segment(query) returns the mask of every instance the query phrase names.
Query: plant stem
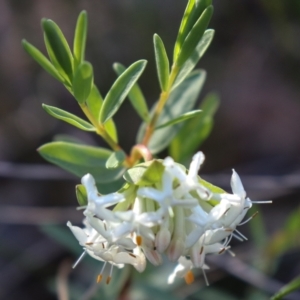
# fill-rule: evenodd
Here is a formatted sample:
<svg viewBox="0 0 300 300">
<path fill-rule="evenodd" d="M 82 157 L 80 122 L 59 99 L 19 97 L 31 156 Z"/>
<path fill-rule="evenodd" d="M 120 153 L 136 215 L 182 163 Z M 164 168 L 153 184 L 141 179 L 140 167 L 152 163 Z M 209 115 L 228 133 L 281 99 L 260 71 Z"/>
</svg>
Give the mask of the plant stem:
<svg viewBox="0 0 300 300">
<path fill-rule="evenodd" d="M 98 122 L 91 113 L 87 105 L 85 104 L 80 104 L 81 109 L 82 109 L 86 116 L 96 129 L 96 133 L 101 136 L 114 151 L 119 151 L 123 149 L 111 138 L 111 137 L 108 133 L 103 125 L 103 124 L 98 123 Z"/>
<path fill-rule="evenodd" d="M 179 70 L 176 64 L 175 63 L 172 67 L 171 72 L 169 78 L 168 85 L 166 91 L 162 91 L 156 107 L 152 117 L 148 125 L 147 126 L 144 137 L 142 143 L 143 145 L 147 146 L 151 137 L 154 132 L 156 125 L 156 124 L 163 109 L 171 93 L 171 89 Z"/>
</svg>

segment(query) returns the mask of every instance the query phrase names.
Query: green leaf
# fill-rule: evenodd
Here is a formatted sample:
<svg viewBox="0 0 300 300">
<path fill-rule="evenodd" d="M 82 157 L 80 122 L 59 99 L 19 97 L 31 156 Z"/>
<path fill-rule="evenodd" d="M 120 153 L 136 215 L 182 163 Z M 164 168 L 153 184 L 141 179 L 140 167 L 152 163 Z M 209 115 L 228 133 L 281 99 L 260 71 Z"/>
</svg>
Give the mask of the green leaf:
<svg viewBox="0 0 300 300">
<path fill-rule="evenodd" d="M 187 36 L 183 44 L 177 59 L 176 62 L 177 67 L 180 69 L 188 58 L 191 56 L 203 35 L 208 25 L 213 13 L 213 7 L 209 5 L 204 11 L 191 30 Z"/>
<path fill-rule="evenodd" d="M 282 298 L 289 294 L 296 290 L 300 289 L 300 277 L 298 277 L 296 278 L 282 288 L 270 299 L 273 300 L 277 300 L 284 299 Z"/>
<path fill-rule="evenodd" d="M 190 56 L 184 63 L 180 69 L 178 74 L 176 77 L 174 84 L 172 85 L 172 89 L 173 89 L 179 85 L 194 68 L 198 62 L 204 54 L 209 46 L 214 36 L 214 30 L 210 29 L 206 30 L 203 36 L 196 47 L 193 52 Z"/>
<path fill-rule="evenodd" d="M 183 114 L 180 116 L 161 125 L 156 127 L 156 130 L 159 129 L 176 124 L 182 122 L 183 122 L 191 118 L 193 118 L 199 115 L 202 111 L 200 110 L 195 110 L 193 111 L 188 112 L 184 114 Z"/>
<path fill-rule="evenodd" d="M 112 152 L 103 148 L 81 145 L 77 145 L 72 143 L 60 142 L 53 142 L 41 146 L 38 150 L 41 155 L 48 161 L 59 166 L 64 169 L 80 177 L 81 177 L 88 173 L 92 174 L 98 184 L 115 181 L 121 177 L 124 172 L 125 168 L 119 168 L 111 170 L 106 169 L 105 164 Z"/>
<path fill-rule="evenodd" d="M 120 150 L 121 151 L 114 152 L 112 153 L 106 162 L 106 168 L 109 169 L 113 169 L 118 167 L 122 165 L 126 158 L 126 153 L 125 155 L 124 151 Z"/>
<path fill-rule="evenodd" d="M 79 15 L 76 26 L 74 40 L 73 46 L 74 58 L 74 69 L 76 70 L 77 66 L 81 64 L 83 61 L 85 56 L 85 52 L 87 33 L 87 13 L 86 11 L 82 11 Z"/>
<path fill-rule="evenodd" d="M 93 85 L 89 96 L 86 101 L 86 103 L 89 109 L 93 116 L 96 120 L 99 120 L 100 112 L 103 103 L 103 99 L 99 91 L 95 85 Z M 118 136 L 116 127 L 114 122 L 113 119 L 109 119 L 104 125 L 105 129 L 115 142 L 118 142 Z"/>
<path fill-rule="evenodd" d="M 88 203 L 88 199 L 87 192 L 85 188 L 82 184 L 79 184 L 75 186 L 76 197 L 79 205 L 82 206 L 86 206 Z"/>
<path fill-rule="evenodd" d="M 147 62 L 145 60 L 141 60 L 134 63 L 123 72 L 117 79 L 107 94 L 101 109 L 100 116 L 100 123 L 104 123 L 110 119 L 117 111 L 125 99 L 129 92 L 140 76 L 144 70 Z"/>
<path fill-rule="evenodd" d="M 203 70 L 199 70 L 191 73 L 176 89 L 172 91 L 168 100 L 158 120 L 157 125 L 158 126 L 165 123 L 170 121 L 179 116 L 192 110 L 198 98 L 200 92 L 205 80 L 206 76 L 206 72 Z M 175 136 L 183 124 L 175 124 L 175 125 L 168 127 L 155 131 L 150 140 L 148 146 L 152 154 L 155 154 L 166 148 Z M 147 124 L 143 123 L 140 128 L 138 133 L 137 142 L 140 143 L 144 136 Z M 152 113 L 154 109 L 153 107 Z"/>
<path fill-rule="evenodd" d="M 90 93 L 86 100 L 86 105 L 88 106 L 89 110 L 93 116 L 97 121 L 99 120 L 99 116 L 101 108 L 103 103 L 103 99 L 98 89 L 95 84 L 94 84 L 91 89 Z"/>
<path fill-rule="evenodd" d="M 212 0 L 189 0 L 184 15 L 182 19 L 177 38 L 174 49 L 174 54 L 173 61 L 175 62 L 177 59 L 178 55 L 187 36 L 190 32 L 192 28 L 201 14 L 202 14 L 206 7 L 207 7 L 212 4 Z"/>
<path fill-rule="evenodd" d="M 89 131 L 96 131 L 95 127 L 91 124 L 84 120 L 68 112 L 63 110 L 56 107 L 51 106 L 43 104 L 42 105 L 43 109 L 49 114 L 54 117 L 58 119 L 62 120 L 82 130 Z"/>
<path fill-rule="evenodd" d="M 63 34 L 57 24 L 50 20 L 43 20 L 42 24 L 45 34 L 48 43 L 50 47 L 57 62 L 61 67 L 67 75 L 72 82 L 73 70 L 73 58 L 68 44 Z"/>
<path fill-rule="evenodd" d="M 112 138 L 115 142 L 118 142 L 118 135 L 116 126 L 113 120 L 114 119 L 109 119 L 104 125 L 105 128 L 108 133 Z"/>
<path fill-rule="evenodd" d="M 157 70 L 160 86 L 162 91 L 167 91 L 168 87 L 169 79 L 169 62 L 168 58 L 162 39 L 156 34 L 155 34 L 153 39 L 155 52 L 155 57 Z"/>
<path fill-rule="evenodd" d="M 128 94 L 128 97 L 133 107 L 139 115 L 145 122 L 149 122 L 149 112 L 147 104 L 144 96 L 138 84 L 136 83 L 135 83 Z M 113 67 L 116 73 L 120 76 L 126 69 L 122 64 L 118 63 L 113 63 Z"/>
<path fill-rule="evenodd" d="M 81 104 L 85 103 L 89 96 L 93 86 L 93 68 L 91 64 L 87 62 L 82 62 L 78 67 L 75 73 L 73 80 L 73 87 L 72 85 L 74 96 L 79 103 Z"/>
<path fill-rule="evenodd" d="M 188 159 L 189 161 L 193 154 L 205 140 L 209 135 L 212 129 L 213 125 L 213 117 L 218 107 L 220 102 L 219 97 L 215 94 L 208 94 L 205 98 L 199 107 L 202 111 L 201 115 L 197 118 L 192 119 L 187 121 L 180 130 L 177 135 L 172 141 L 169 148 L 170 154 L 175 160 L 181 163 L 185 164 Z M 181 146 L 184 145 L 184 147 Z"/>
<path fill-rule="evenodd" d="M 51 75 L 59 81 L 65 84 L 66 82 L 62 76 L 58 73 L 56 69 L 48 59 L 36 48 L 31 44 L 29 43 L 24 39 L 23 41 L 22 39 L 22 44 L 26 52 L 43 68 Z"/>
<path fill-rule="evenodd" d="M 129 183 L 132 183 L 136 185 L 152 185 L 161 182 L 163 173 L 165 168 L 162 163 L 158 160 L 154 160 L 140 164 L 137 165 L 129 169 L 125 172 L 123 176 L 125 180 Z"/>
</svg>

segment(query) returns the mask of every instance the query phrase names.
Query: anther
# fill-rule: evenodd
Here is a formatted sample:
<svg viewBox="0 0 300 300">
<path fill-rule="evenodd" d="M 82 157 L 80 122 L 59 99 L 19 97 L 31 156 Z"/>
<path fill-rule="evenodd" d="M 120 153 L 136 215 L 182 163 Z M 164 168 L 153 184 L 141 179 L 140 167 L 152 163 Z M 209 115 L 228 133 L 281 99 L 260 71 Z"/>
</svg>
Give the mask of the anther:
<svg viewBox="0 0 300 300">
<path fill-rule="evenodd" d="M 237 225 L 237 226 L 241 226 L 247 223 L 258 215 L 258 211 L 255 213 L 249 218 L 245 221 Z"/>
<path fill-rule="evenodd" d="M 100 283 L 102 281 L 103 275 L 101 274 L 100 273 L 97 277 L 97 283 Z"/>
<path fill-rule="evenodd" d="M 184 277 L 185 279 L 186 284 L 190 285 L 191 284 L 194 282 L 194 276 L 192 272 L 192 271 L 189 270 L 185 275 Z"/>
<path fill-rule="evenodd" d="M 129 253 L 130 256 L 136 258 L 136 255 L 135 255 L 131 253 Z"/>
<path fill-rule="evenodd" d="M 227 249 L 223 248 L 222 248 L 220 252 L 217 254 L 220 254 L 225 253 L 223 252 Z"/>
<path fill-rule="evenodd" d="M 137 237 L 136 235 L 136 242 L 138 246 L 141 246 L 142 244 L 142 238 L 139 234 Z"/>
</svg>

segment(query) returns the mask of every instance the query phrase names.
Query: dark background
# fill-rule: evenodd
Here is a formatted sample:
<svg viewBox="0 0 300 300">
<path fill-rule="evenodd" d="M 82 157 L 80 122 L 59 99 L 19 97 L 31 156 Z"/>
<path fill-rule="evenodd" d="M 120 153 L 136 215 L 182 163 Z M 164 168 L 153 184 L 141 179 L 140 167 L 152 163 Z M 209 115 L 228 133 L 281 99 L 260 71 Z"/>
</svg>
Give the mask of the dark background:
<svg viewBox="0 0 300 300">
<path fill-rule="evenodd" d="M 164 41 L 170 58 L 181 18 L 186 4 L 184 0 L 31 0 L 0 0 L 0 202 L 0 299 L 56 299 L 54 279 L 74 257 L 68 249 L 45 233 L 44 224 L 63 224 L 68 220 L 79 222 L 82 213 L 75 211 L 76 202 L 74 186 L 79 180 L 65 173 L 49 168 L 36 151 L 39 146 L 51 140 L 58 133 L 69 134 L 93 145 L 105 145 L 100 139 L 52 118 L 43 111 L 41 104 L 46 103 L 82 116 L 76 102 L 62 86 L 36 64 L 21 48 L 21 39 L 25 38 L 45 53 L 40 21 L 43 17 L 50 18 L 57 22 L 71 44 L 77 16 L 82 9 L 88 10 L 89 28 L 86 57 L 94 66 L 95 81 L 103 95 L 107 92 L 115 77 L 111 64 L 118 62 L 128 65 L 139 59 L 148 59 L 148 66 L 139 82 L 150 105 L 158 99 L 159 91 L 154 61 L 152 35 L 157 32 Z M 274 204 L 263 208 L 263 224 L 269 238 L 279 233 L 289 215 L 299 208 L 300 162 L 300 4 L 298 0 L 279 1 L 255 0 L 214 0 L 215 12 L 210 27 L 216 30 L 214 41 L 198 66 L 208 71 L 207 81 L 201 96 L 211 91 L 217 91 L 221 98 L 221 105 L 216 115 L 214 128 L 210 137 L 201 148 L 207 157 L 203 171 L 211 181 L 229 189 L 230 168 L 235 168 L 241 176 L 251 199 L 274 199 Z M 262 268 L 268 277 L 286 283 L 299 273 L 299 242 L 288 246 L 276 267 Z M 140 120 L 129 104 L 125 103 L 114 119 L 118 126 L 120 143 L 127 151 L 133 145 Z M 248 280 L 239 278 L 240 274 L 227 275 L 228 271 L 223 265 L 222 280 L 216 280 L 215 287 L 225 288 L 231 294 L 241 297 L 232 286 Z M 82 270 L 76 270 L 70 275 L 82 278 Z M 89 274 L 82 284 L 94 279 L 94 274 Z M 243 285 L 242 293 L 252 286 L 249 282 Z M 252 259 L 250 263 L 259 264 L 259 260 Z M 248 259 L 244 251 L 241 258 Z M 292 239 L 300 240 L 299 234 Z M 271 291 L 266 289 L 266 296 Z"/>
</svg>

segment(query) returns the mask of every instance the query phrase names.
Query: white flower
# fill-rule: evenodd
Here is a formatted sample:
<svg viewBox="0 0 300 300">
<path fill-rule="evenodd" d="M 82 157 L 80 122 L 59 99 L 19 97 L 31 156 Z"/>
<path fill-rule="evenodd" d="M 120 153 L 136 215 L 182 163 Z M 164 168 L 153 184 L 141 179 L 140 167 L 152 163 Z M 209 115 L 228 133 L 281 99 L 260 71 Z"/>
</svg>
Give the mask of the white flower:
<svg viewBox="0 0 300 300">
<path fill-rule="evenodd" d="M 213 193 L 201 184 L 198 172 L 204 160 L 203 152 L 198 152 L 193 158 L 188 171 L 168 156 L 163 162 L 164 169 L 158 181 L 150 186 L 136 185 L 132 184 L 123 190 L 123 194 L 119 193 L 112 193 L 104 196 L 99 194 L 93 177 L 89 173 L 82 178 L 82 182 L 87 192 L 88 204 L 84 212 L 84 229 L 72 225 L 69 221 L 67 224 L 77 239 L 84 251 L 75 265 L 81 260 L 85 253 L 98 260 L 104 262 L 103 268 L 97 279 L 100 283 L 107 264 L 111 265 L 107 283 L 111 280 L 113 266 L 122 267 L 126 264 L 131 264 L 138 272 L 144 272 L 147 260 L 156 266 L 162 264 L 162 254 L 166 254 L 170 261 L 179 262 L 174 271 L 169 277 L 168 282 L 172 283 L 176 277 L 184 277 L 187 284 L 193 283 L 194 277 L 191 268 L 201 268 L 207 285 L 205 258 L 209 254 L 221 254 L 230 248 L 229 244 L 233 236 L 241 241 L 247 239 L 235 228 L 249 221 L 252 217 L 242 222 L 247 212 L 254 202 L 248 199 L 240 178 L 234 170 L 231 179 L 232 194 L 228 193 Z M 117 206 L 112 210 L 110 206 L 124 202 Z M 217 205 L 209 200 L 217 200 Z M 263 201 L 259 203 L 270 203 L 270 201 Z"/>
</svg>

